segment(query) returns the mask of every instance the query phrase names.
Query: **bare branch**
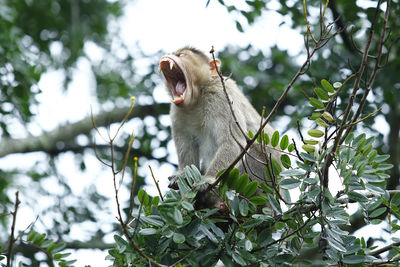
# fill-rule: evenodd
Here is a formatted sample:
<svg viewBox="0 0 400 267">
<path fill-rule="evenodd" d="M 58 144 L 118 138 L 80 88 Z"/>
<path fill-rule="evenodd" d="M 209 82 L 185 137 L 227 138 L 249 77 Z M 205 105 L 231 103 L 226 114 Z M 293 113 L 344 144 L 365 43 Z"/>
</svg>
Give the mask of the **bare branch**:
<svg viewBox="0 0 400 267">
<path fill-rule="evenodd" d="M 6 254 L 7 262 L 6 266 L 9 267 L 11 266 L 11 261 L 12 255 L 13 245 L 15 241 L 14 236 L 15 226 L 17 214 L 17 211 L 20 203 L 18 195 L 20 195 L 19 194 L 18 190 L 15 194 L 16 198 L 14 206 L 14 210 L 15 211 L 11 212 L 12 218 L 11 231 L 9 240 L 8 249 Z"/>
<path fill-rule="evenodd" d="M 210 52 L 212 56 L 214 65 L 217 73 L 220 78 L 224 93 L 231 111 L 232 116 L 237 126 L 246 140 L 247 140 L 248 142 L 249 138 L 239 123 L 236 116 L 232 106 L 233 102 L 230 99 L 225 86 L 224 78 L 221 73 L 218 67 L 214 53 L 214 48 L 212 45 L 212 48 Z"/>
<path fill-rule="evenodd" d="M 30 136 L 26 138 L 15 139 L 9 138 L 2 138 L 0 142 L 0 157 L 15 153 L 26 153 L 40 151 L 51 154 L 58 152 L 57 143 L 69 143 L 76 137 L 81 134 L 89 134 L 93 129 L 93 124 L 89 116 L 75 123 L 68 123 L 60 126 L 52 131 L 46 132 L 39 136 Z M 116 108 L 108 112 L 102 111 L 94 117 L 98 127 L 109 125 L 109 124 L 121 121 L 128 112 L 129 108 Z M 168 113 L 169 104 L 152 104 L 154 105 L 136 106 L 129 118 L 143 118 L 151 114 L 157 115 L 165 113 Z"/>
</svg>

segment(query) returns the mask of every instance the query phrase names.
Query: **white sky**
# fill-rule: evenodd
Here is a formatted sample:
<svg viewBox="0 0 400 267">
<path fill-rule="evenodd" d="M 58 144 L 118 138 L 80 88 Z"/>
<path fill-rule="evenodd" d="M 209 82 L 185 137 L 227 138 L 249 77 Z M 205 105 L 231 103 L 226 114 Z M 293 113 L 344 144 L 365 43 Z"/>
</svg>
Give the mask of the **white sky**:
<svg viewBox="0 0 400 267">
<path fill-rule="evenodd" d="M 276 44 L 282 49 L 288 49 L 290 55 L 296 55 L 303 47 L 303 38 L 287 26 L 283 25 L 279 26 L 285 18 L 273 11 L 266 12 L 252 27 L 245 27 L 245 33 L 237 32 L 233 18 L 233 14 L 229 14 L 226 9 L 215 0 L 211 0 L 208 8 L 205 7 L 206 0 L 191 1 L 183 0 L 156 0 L 148 1 L 140 0 L 129 4 L 125 10 L 125 13 L 118 26 L 122 29 L 122 38 L 128 47 L 134 47 L 136 43 L 146 53 L 154 53 L 162 49 L 166 51 L 173 51 L 185 45 L 192 45 L 208 52 L 213 44 L 217 51 L 222 49 L 228 44 L 244 47 L 250 43 L 264 51 L 267 56 L 270 47 Z M 42 92 L 38 97 L 40 104 L 37 108 L 38 115 L 29 128 L 30 132 L 35 135 L 39 134 L 44 130 L 48 131 L 54 129 L 62 122 L 72 122 L 82 119 L 89 114 L 91 105 L 98 106 L 93 95 L 93 85 L 90 79 L 88 62 L 82 59 L 78 64 L 78 68 L 73 82 L 68 91 L 64 92 L 61 86 L 63 77 L 62 73 L 55 71 L 46 74 L 39 83 Z M 60 167 L 63 174 L 72 185 L 76 185 L 77 193 L 82 192 L 85 185 L 93 182 L 87 177 L 98 177 L 96 183 L 100 185 L 98 190 L 109 196 L 113 196 L 110 174 L 100 172 L 95 158 L 87 160 L 87 171 L 83 174 L 79 171 L 72 155 L 67 153 L 59 157 Z M 75 266 L 83 266 L 87 264 L 98 267 L 111 265 L 104 260 L 106 253 L 100 252 L 86 252 L 72 253 L 71 258 L 79 260 Z M 171 167 L 154 165 L 153 169 L 156 177 L 166 177 L 174 171 Z M 0 167 L 16 165 L 18 155 L 13 155 L 1 160 Z M 31 207 L 22 207 L 26 221 L 33 220 L 37 216 Z M 19 221 L 18 228 L 22 230 L 27 226 L 26 222 Z M 36 161 L 37 155 L 31 155 L 32 162 Z M 148 180 L 148 184 L 152 184 L 152 180 Z M 162 186 L 166 189 L 166 181 Z M 83 234 L 78 231 L 76 235 Z M 126 196 L 127 192 L 121 192 Z M 25 160 L 30 161 L 28 156 Z"/>
</svg>

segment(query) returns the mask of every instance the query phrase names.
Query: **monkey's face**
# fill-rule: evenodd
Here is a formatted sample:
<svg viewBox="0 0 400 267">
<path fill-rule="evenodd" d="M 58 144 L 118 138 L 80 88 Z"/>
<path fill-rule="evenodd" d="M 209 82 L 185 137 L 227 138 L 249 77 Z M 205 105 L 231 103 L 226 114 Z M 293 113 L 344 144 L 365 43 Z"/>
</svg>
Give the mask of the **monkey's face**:
<svg viewBox="0 0 400 267">
<path fill-rule="evenodd" d="M 164 75 L 166 84 L 172 97 L 172 102 L 180 107 L 183 107 L 191 105 L 197 102 L 200 92 L 200 88 L 211 78 L 208 58 L 203 53 L 195 49 L 191 49 L 183 48 L 172 54 L 168 54 L 162 57 L 160 61 L 159 69 Z"/>
</svg>

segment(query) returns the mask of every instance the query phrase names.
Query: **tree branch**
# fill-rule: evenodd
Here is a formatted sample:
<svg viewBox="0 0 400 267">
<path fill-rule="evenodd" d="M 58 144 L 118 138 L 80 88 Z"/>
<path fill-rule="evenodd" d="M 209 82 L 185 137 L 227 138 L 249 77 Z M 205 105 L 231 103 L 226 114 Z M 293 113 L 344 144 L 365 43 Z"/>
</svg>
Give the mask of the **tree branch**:
<svg viewBox="0 0 400 267">
<path fill-rule="evenodd" d="M 11 265 L 11 261 L 12 255 L 13 245 L 15 241 L 14 236 L 15 226 L 17 213 L 18 207 L 20 203 L 18 195 L 20 195 L 19 194 L 18 190 L 15 194 L 16 198 L 13 212 L 11 212 L 12 217 L 12 221 L 11 230 L 9 241 L 8 248 L 6 255 L 7 261 L 7 265 L 5 266 L 10 267 Z"/>
<path fill-rule="evenodd" d="M 46 132 L 40 136 L 32 136 L 25 138 L 16 139 L 8 138 L 3 138 L 0 143 L 0 157 L 15 153 L 26 153 L 40 151 L 48 153 L 53 153 L 57 151 L 56 146 L 58 142 L 69 142 L 77 136 L 81 134 L 88 134 L 93 129 L 93 125 L 89 115 L 87 117 L 77 122 L 62 125 L 52 131 Z M 130 107 L 125 108 L 116 108 L 111 111 L 107 112 L 102 111 L 94 117 L 98 126 L 106 126 L 112 123 L 121 121 L 127 113 Z M 154 105 L 139 106 L 135 106 L 129 119 L 134 117 L 143 118 L 148 115 L 156 115 L 168 113 L 169 104 L 152 104 Z"/>
<path fill-rule="evenodd" d="M 340 35 L 342 39 L 347 50 L 354 54 L 355 52 L 355 48 L 354 48 L 350 39 L 346 31 L 345 32 L 346 26 L 341 15 L 338 10 L 336 4 L 336 0 L 330 0 L 328 4 L 328 5 L 332 12 L 336 26 L 340 29 L 342 29 L 342 32 L 341 30 Z"/>
</svg>

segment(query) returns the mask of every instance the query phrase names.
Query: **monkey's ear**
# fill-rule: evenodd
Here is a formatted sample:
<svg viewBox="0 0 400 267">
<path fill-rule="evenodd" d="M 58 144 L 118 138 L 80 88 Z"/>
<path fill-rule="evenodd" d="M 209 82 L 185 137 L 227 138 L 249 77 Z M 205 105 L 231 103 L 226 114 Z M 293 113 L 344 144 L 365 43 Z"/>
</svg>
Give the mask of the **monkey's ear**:
<svg viewBox="0 0 400 267">
<path fill-rule="evenodd" d="M 221 65 L 221 61 L 219 59 L 215 59 L 215 63 L 213 59 L 209 60 L 209 62 L 211 74 L 212 77 L 216 77 L 218 76 L 217 67 L 219 71 Z"/>
</svg>

